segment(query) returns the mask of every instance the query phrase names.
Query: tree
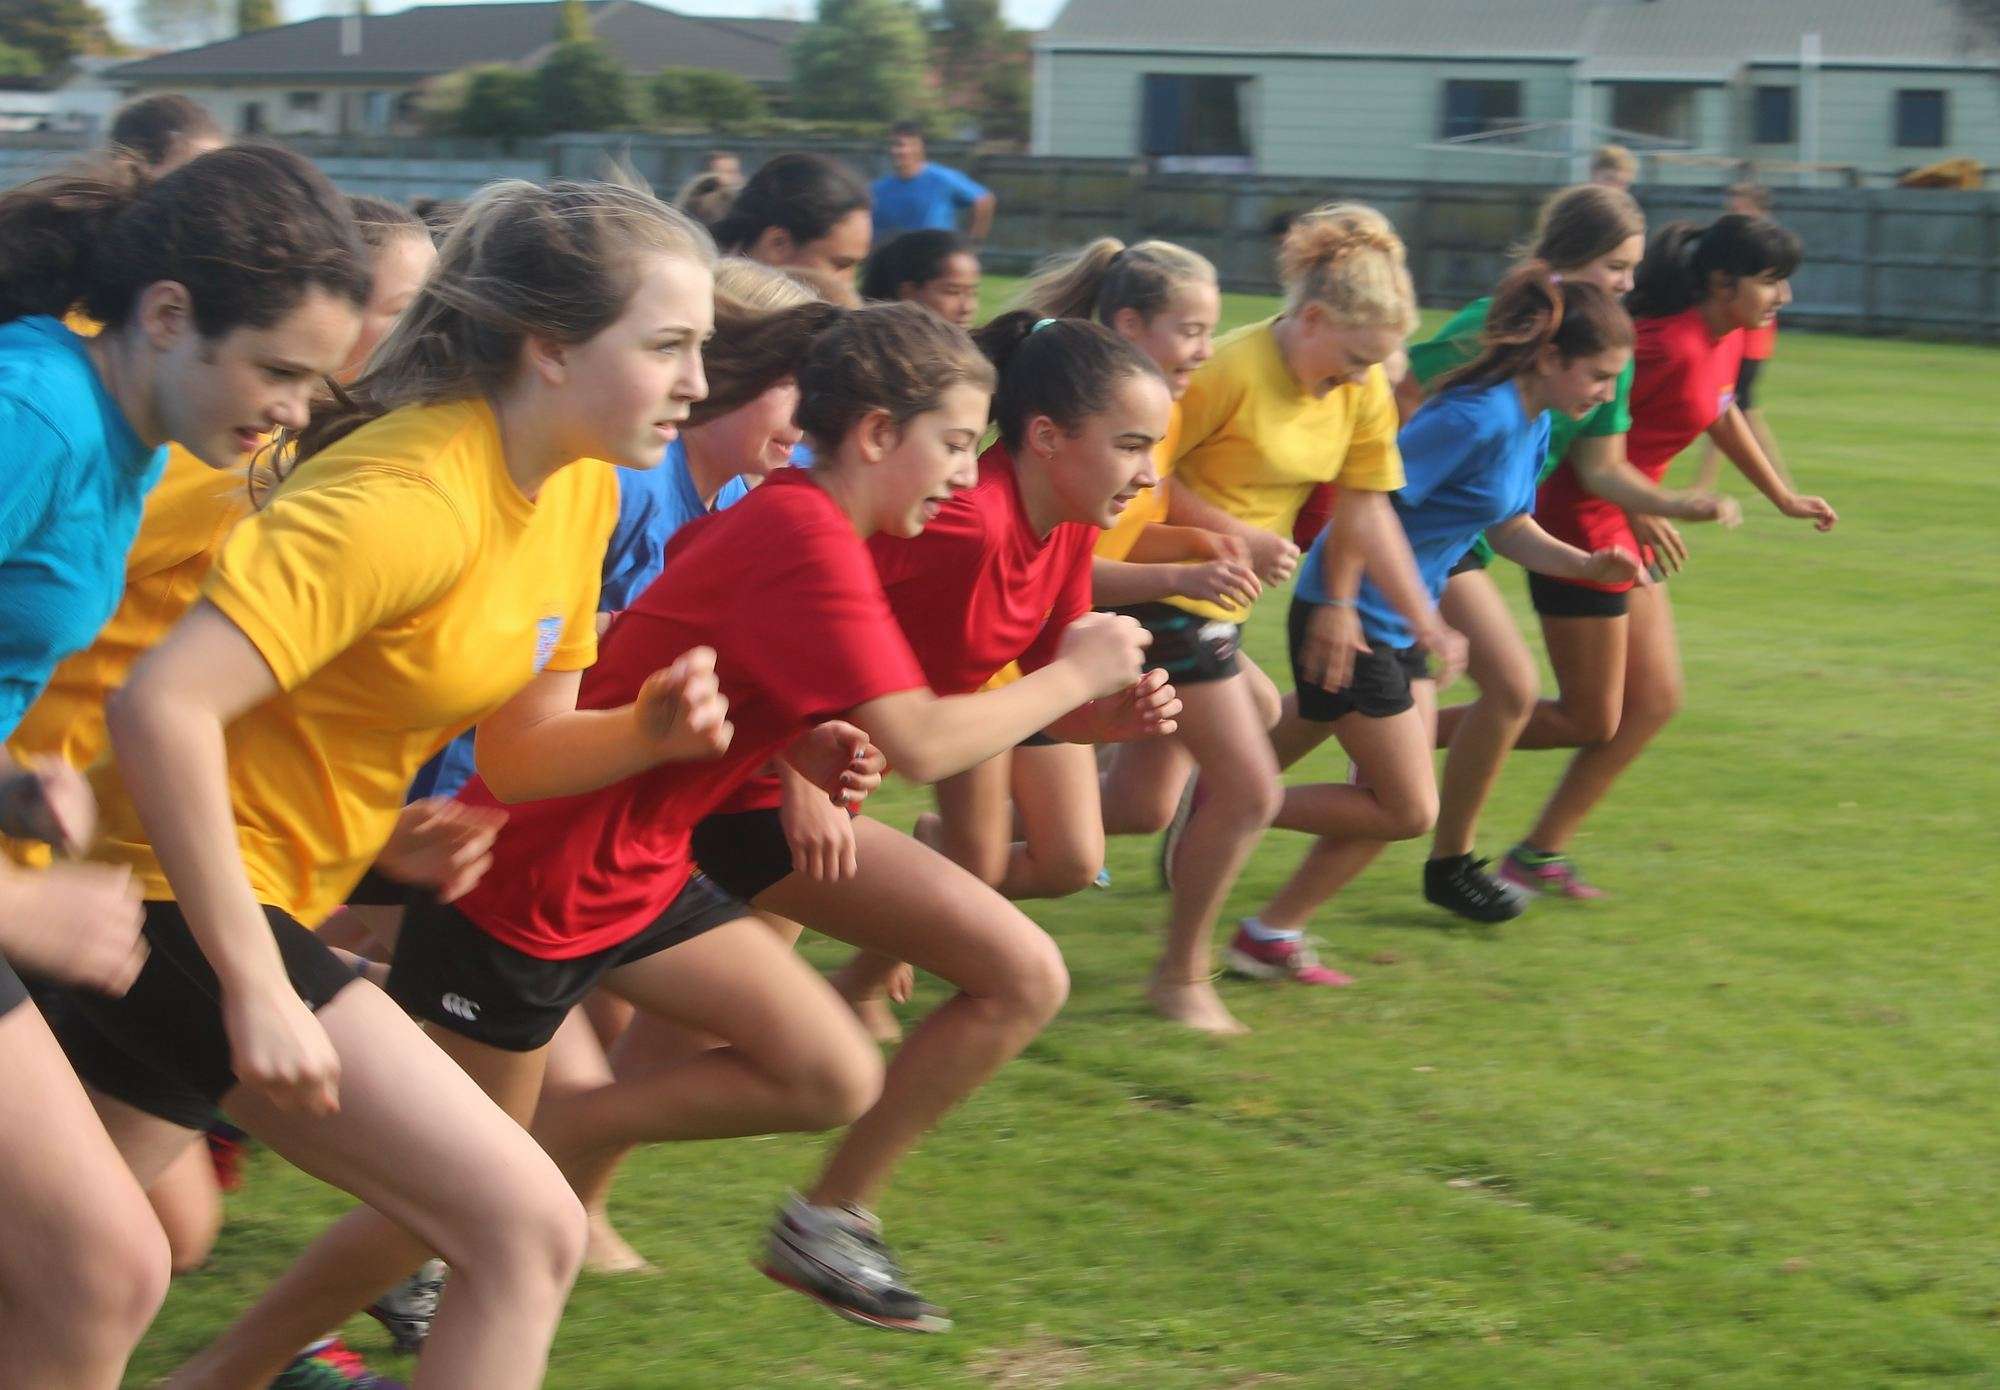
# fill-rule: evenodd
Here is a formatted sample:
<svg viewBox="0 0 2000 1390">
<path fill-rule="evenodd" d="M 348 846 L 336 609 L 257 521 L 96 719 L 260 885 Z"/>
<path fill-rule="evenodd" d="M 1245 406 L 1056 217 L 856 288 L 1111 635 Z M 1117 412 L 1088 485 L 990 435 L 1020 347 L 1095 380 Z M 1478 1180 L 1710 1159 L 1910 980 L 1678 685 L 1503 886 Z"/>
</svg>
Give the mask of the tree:
<svg viewBox="0 0 2000 1390">
<path fill-rule="evenodd" d="M 1027 131 L 1029 95 L 1027 35 L 1005 23 L 998 0 L 944 0 L 931 27 L 932 54 L 939 73 L 941 94 L 948 107 L 974 119 L 986 137 L 1023 138 Z"/>
<path fill-rule="evenodd" d="M 281 23 L 277 0 L 236 0 L 236 29 L 239 34 L 276 26 Z"/>
<path fill-rule="evenodd" d="M 225 35 L 227 19 L 223 0 L 137 0 L 137 19 L 140 29 L 153 41 L 163 46 L 177 48 L 197 45 L 215 41 Z"/>
<path fill-rule="evenodd" d="M 793 47 L 793 110 L 801 115 L 835 119 L 886 121 L 923 118 L 932 108 L 927 38 L 922 14 L 913 0 L 821 0 L 817 19 L 800 34 Z"/>
<path fill-rule="evenodd" d="M 563 0 L 559 12 L 556 39 L 557 44 L 584 43 L 591 42 L 594 36 L 587 8 L 583 0 Z"/>
<path fill-rule="evenodd" d="M 79 55 L 118 53 L 120 47 L 110 34 L 104 14 L 86 0 L 7 0 L 0 4 L 0 44 L 29 53 L 41 72 L 54 72 Z"/>
<path fill-rule="evenodd" d="M 38 78 L 43 70 L 40 61 L 32 51 L 9 44 L 0 43 L 0 79 Z"/>
<path fill-rule="evenodd" d="M 766 104 L 761 92 L 747 79 L 733 73 L 703 69 L 670 68 L 659 71 L 648 83 L 647 94 L 653 116 L 664 121 L 719 123 L 753 120 L 765 114 Z"/>
<path fill-rule="evenodd" d="M 542 133 L 535 75 L 505 66 L 473 68 L 465 76 L 461 100 L 448 123 L 458 134 L 477 137 L 514 138 Z"/>
<path fill-rule="evenodd" d="M 540 119 L 544 129 L 552 132 L 604 130 L 628 124 L 632 116 L 627 73 L 600 43 L 590 41 L 559 43 L 535 74 Z"/>
</svg>

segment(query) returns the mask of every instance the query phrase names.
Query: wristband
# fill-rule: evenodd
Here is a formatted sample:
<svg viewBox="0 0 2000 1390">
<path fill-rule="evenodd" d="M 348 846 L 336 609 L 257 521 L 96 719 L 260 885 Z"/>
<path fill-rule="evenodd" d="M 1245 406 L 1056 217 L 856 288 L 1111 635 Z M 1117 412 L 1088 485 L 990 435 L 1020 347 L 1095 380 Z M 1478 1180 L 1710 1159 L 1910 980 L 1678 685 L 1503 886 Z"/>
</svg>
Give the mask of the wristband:
<svg viewBox="0 0 2000 1390">
<path fill-rule="evenodd" d="M 1343 609 L 1352 610 L 1356 607 L 1356 600 L 1352 598 L 1329 597 L 1322 601 L 1321 606 Z"/>
</svg>

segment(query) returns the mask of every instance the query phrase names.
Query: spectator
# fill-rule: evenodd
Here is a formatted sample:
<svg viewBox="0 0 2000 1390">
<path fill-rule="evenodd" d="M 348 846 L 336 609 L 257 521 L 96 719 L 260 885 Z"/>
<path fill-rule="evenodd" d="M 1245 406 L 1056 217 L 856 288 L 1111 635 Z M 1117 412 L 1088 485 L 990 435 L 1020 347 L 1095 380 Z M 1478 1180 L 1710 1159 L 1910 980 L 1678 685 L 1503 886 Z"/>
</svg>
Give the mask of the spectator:
<svg viewBox="0 0 2000 1390">
<path fill-rule="evenodd" d="M 161 93 L 128 101 L 116 111 L 109 129 L 109 143 L 138 157 L 156 175 L 163 175 L 201 155 L 224 146 L 228 140 L 210 111 L 190 98 L 177 93 Z"/>
<path fill-rule="evenodd" d="M 958 210 L 970 208 L 969 224 L 965 230 L 975 242 L 983 241 L 991 228 L 997 200 L 991 192 L 963 172 L 927 161 L 922 128 L 913 122 L 900 122 L 891 128 L 889 154 L 892 171 L 872 185 L 876 234 L 883 241 L 904 232 L 919 230 L 958 230 Z"/>
<path fill-rule="evenodd" d="M 1617 144 L 1607 144 L 1598 148 L 1591 160 L 1589 182 L 1613 187 L 1622 191 L 1629 190 L 1638 178 L 1639 168 L 1637 158 L 1627 147 Z"/>
<path fill-rule="evenodd" d="M 701 174 L 713 176 L 730 187 L 740 187 L 745 181 L 739 156 L 733 151 L 718 148 L 709 151 L 704 157 Z"/>
</svg>

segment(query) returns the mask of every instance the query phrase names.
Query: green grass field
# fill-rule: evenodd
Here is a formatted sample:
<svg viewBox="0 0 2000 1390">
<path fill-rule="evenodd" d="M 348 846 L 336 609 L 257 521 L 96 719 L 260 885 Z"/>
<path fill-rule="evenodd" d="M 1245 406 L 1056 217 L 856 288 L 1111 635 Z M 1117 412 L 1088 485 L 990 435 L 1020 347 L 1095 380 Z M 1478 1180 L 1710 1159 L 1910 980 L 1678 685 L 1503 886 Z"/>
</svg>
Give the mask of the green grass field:
<svg viewBox="0 0 2000 1390">
<path fill-rule="evenodd" d="M 1692 566 L 1674 585 L 1688 672 L 1689 705 L 1576 846 L 1609 902 L 1541 905 L 1500 931 L 1467 929 L 1420 902 L 1421 844 L 1399 846 L 1316 924 L 1330 958 L 1361 977 L 1345 992 L 1223 984 L 1253 1036 L 1221 1043 L 1156 1022 L 1138 998 L 1162 912 L 1146 841 L 1113 845 L 1114 888 L 1032 908 L 1063 945 L 1075 977 L 1071 1005 L 1041 1041 L 947 1124 L 904 1169 L 883 1214 L 920 1288 L 958 1317 L 954 1335 L 916 1340 L 850 1327 L 758 1276 L 749 1261 L 778 1198 L 815 1168 L 824 1140 L 794 1137 L 653 1149 L 628 1170 L 617 1212 L 662 1277 L 581 1281 L 562 1330 L 548 1384 L 568 1390 L 638 1387 L 1499 1387 L 2000 1385 L 2000 1206 L 1992 1197 L 1999 1126 L 1995 851 L 2000 420 L 1993 351 L 1788 334 L 1765 381 L 1769 414 L 1801 481 L 1835 501 L 1844 523 L 1823 537 L 1746 496 L 1747 524 L 1731 535 L 1696 528 Z M 212 1268 L 178 1286 L 132 1370 L 139 1386 L 203 1342 L 346 1203 L 265 1154 L 236 1198 Z M 1490 853 L 1520 834 L 1560 767 L 1556 756 L 1524 753 L 1511 764 L 1483 837 Z M 1250 911 L 1291 866 L 1304 841 L 1277 833 L 1258 852 L 1232 907 Z M 1284 673 L 1281 598 L 1260 608 L 1249 646 L 1272 673 Z M 923 797 L 892 787 L 876 809 L 905 825 Z M 357 1319 L 350 1340 L 394 1372 L 374 1324 Z M 1237 299 L 1232 322 L 1269 310 Z M 1323 752 L 1305 775 L 1344 768 Z"/>
</svg>

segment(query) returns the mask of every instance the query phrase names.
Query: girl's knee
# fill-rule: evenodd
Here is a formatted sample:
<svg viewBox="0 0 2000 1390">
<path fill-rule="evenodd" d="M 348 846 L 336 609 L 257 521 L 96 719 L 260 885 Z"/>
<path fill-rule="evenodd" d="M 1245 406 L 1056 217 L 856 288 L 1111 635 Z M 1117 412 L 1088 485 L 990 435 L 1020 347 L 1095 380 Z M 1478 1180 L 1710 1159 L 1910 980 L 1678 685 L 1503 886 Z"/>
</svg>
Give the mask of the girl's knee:
<svg viewBox="0 0 2000 1390">
<path fill-rule="evenodd" d="M 449 1233 L 440 1253 L 454 1269 L 483 1270 L 512 1282 L 568 1289 L 580 1268 L 584 1253 L 587 1219 L 580 1201 L 552 1164 L 546 1162 L 511 1172 L 504 1181 L 480 1183 L 486 1203 L 470 1211 L 465 1230 Z M 451 1246 L 456 1245 L 462 1253 L 455 1256 Z"/>
<path fill-rule="evenodd" d="M 1438 796 L 1433 786 L 1420 786 L 1407 795 L 1384 804 L 1387 838 L 1394 840 L 1414 839 L 1429 833 L 1434 826 L 1438 811 Z"/>
<path fill-rule="evenodd" d="M 1037 1028 L 1044 1026 L 1060 1012 L 1069 995 L 1070 981 L 1066 965 L 1057 944 L 1038 927 L 1031 927 L 1032 935 L 1027 936 L 1010 952 L 1005 996 L 1016 1012 L 1033 1021 Z"/>
<path fill-rule="evenodd" d="M 851 1035 L 838 1044 L 816 1049 L 811 1062 L 794 1075 L 792 1085 L 798 1099 L 800 1128 L 811 1132 L 849 1126 L 871 1109 L 880 1097 L 886 1069 L 879 1048 L 856 1028 L 849 1028 Z"/>
<path fill-rule="evenodd" d="M 1629 690 L 1622 722 L 1651 732 L 1665 726 L 1681 711 L 1684 701 L 1684 683 L 1676 679 Z"/>
<path fill-rule="evenodd" d="M 1103 866 L 1105 848 L 1099 838 L 1095 843 L 1069 842 L 1052 846 L 1034 846 L 1029 853 L 1037 869 L 1036 878 L 1040 881 L 1047 897 L 1069 896 L 1091 886 Z"/>
<path fill-rule="evenodd" d="M 1489 674 L 1489 679 L 1480 683 L 1481 698 L 1490 703 L 1501 717 L 1524 725 L 1535 709 L 1540 693 L 1537 674 L 1532 666 L 1525 663 L 1509 663 Z"/>
</svg>

